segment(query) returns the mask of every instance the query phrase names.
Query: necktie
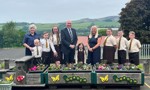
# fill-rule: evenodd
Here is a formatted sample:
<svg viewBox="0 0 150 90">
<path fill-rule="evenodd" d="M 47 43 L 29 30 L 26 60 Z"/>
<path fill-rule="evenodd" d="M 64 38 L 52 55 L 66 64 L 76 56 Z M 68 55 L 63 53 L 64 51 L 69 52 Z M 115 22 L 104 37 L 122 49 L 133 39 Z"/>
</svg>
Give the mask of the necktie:
<svg viewBox="0 0 150 90">
<path fill-rule="evenodd" d="M 38 46 L 36 46 L 37 51 L 37 55 L 39 55 L 39 53 Z"/>
<path fill-rule="evenodd" d="M 120 48 L 121 38 L 122 38 L 121 36 L 119 40 L 118 51 Z"/>
<path fill-rule="evenodd" d="M 71 40 L 72 41 L 73 41 L 73 37 L 71 28 L 70 27 L 69 32 Z"/>
<path fill-rule="evenodd" d="M 104 42 L 104 46 L 106 46 L 106 41 L 107 43 L 108 35 Z"/>
<path fill-rule="evenodd" d="M 80 49 L 78 50 L 81 52 L 84 50 Z"/>
<path fill-rule="evenodd" d="M 46 38 L 46 48 L 48 48 L 48 43 Z"/>
<path fill-rule="evenodd" d="M 130 41 L 129 50 L 131 50 L 132 42 L 133 40 Z"/>
</svg>

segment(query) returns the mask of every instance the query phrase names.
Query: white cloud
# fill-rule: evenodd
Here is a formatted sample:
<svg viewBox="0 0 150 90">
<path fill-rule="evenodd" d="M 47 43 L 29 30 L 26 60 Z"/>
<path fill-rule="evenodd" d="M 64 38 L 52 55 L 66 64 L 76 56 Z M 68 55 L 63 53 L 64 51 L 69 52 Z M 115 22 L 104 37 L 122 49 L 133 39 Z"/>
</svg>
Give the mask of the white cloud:
<svg viewBox="0 0 150 90">
<path fill-rule="evenodd" d="M 73 19 L 73 20 L 77 19 L 86 18 L 98 18 L 107 16 L 118 15 L 121 10 L 122 7 L 124 7 L 127 0 L 0 0 L 1 5 L 0 6 L 0 22 L 4 22 L 12 20 L 14 21 L 21 22 L 60 22 L 64 21 L 68 19 Z"/>
</svg>

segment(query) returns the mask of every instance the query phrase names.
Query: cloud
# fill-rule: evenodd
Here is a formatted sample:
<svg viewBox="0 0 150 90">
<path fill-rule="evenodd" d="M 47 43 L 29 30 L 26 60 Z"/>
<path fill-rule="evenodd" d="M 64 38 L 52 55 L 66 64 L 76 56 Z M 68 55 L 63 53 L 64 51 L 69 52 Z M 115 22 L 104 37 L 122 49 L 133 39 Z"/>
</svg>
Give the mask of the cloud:
<svg viewBox="0 0 150 90">
<path fill-rule="evenodd" d="M 69 19 L 75 20 L 83 18 L 99 18 L 107 16 L 118 15 L 122 8 L 125 6 L 126 0 L 86 0 L 0 0 L 1 5 L 0 6 L 0 13 L 1 11 L 0 20 L 1 20 L 0 22 L 4 22 L 12 20 L 14 21 L 21 22 L 50 22 L 48 23 L 55 22 L 61 22 L 66 20 Z"/>
</svg>

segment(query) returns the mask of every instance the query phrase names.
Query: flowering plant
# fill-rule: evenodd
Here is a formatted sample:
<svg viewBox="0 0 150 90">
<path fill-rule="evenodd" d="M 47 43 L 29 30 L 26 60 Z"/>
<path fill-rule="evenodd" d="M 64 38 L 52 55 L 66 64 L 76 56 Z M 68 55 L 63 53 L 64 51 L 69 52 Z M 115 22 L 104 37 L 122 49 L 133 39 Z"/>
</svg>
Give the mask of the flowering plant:
<svg viewBox="0 0 150 90">
<path fill-rule="evenodd" d="M 29 67 L 29 71 L 34 71 L 41 70 L 45 69 L 46 66 L 43 64 L 39 64 L 34 66 L 30 68 Z"/>
</svg>

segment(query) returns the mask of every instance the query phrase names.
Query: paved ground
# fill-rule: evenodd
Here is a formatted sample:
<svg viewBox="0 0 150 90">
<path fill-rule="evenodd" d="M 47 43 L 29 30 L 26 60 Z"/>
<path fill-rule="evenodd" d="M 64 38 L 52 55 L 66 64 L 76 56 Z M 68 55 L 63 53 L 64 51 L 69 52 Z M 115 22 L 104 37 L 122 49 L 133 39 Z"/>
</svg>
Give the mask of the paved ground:
<svg viewBox="0 0 150 90">
<path fill-rule="evenodd" d="M 7 58 L 12 59 L 16 59 L 20 58 L 24 56 L 24 48 L 15 48 L 11 49 L 0 49 L 0 60 L 3 59 Z M 85 89 L 86 90 L 133 90 L 130 88 L 126 87 L 122 87 L 118 89 L 118 87 L 114 87 L 112 88 L 111 86 L 110 88 L 104 89 L 95 89 L 97 88 Z M 150 90 L 150 76 L 145 76 L 145 85 L 143 86 L 141 86 L 141 90 Z M 14 88 L 12 89 L 14 90 L 50 90 L 50 89 L 48 89 L 48 87 L 46 88 L 35 88 L 37 89 L 29 88 L 20 88 L 22 89 L 18 88 L 20 89 Z M 60 90 L 70 90 L 70 88 L 69 87 L 66 87 L 62 88 L 57 88 Z M 72 87 L 72 90 L 82 90 L 82 89 L 75 87 L 73 87 L 77 89 L 74 89 Z M 56 90 L 55 89 L 51 89 L 52 90 Z M 136 90 L 135 88 L 134 90 Z"/>
<path fill-rule="evenodd" d="M 26 54 L 24 54 L 25 50 L 24 48 L 8 48 L 6 49 L 0 49 L 0 59 L 10 58 L 11 59 L 17 59 L 22 57 Z"/>
</svg>

